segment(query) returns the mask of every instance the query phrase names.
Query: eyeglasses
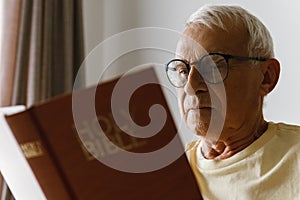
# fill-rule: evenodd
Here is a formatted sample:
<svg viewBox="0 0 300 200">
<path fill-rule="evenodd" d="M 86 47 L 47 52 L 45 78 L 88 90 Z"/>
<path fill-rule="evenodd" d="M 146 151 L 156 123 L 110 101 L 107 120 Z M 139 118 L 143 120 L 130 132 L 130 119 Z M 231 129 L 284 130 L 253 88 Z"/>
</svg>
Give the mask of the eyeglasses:
<svg viewBox="0 0 300 200">
<path fill-rule="evenodd" d="M 213 84 L 219 83 L 223 81 L 227 78 L 229 69 L 228 59 L 235 59 L 241 61 L 253 60 L 258 61 L 266 61 L 266 58 L 258 57 L 251 57 L 235 56 L 226 54 L 218 53 L 208 53 L 202 57 L 197 61 L 190 63 L 181 59 L 174 59 L 170 61 L 166 64 L 166 73 L 169 80 L 171 84 L 175 87 L 179 88 L 184 87 L 187 82 L 189 73 L 192 65 L 196 67 L 197 70 L 206 82 Z"/>
</svg>

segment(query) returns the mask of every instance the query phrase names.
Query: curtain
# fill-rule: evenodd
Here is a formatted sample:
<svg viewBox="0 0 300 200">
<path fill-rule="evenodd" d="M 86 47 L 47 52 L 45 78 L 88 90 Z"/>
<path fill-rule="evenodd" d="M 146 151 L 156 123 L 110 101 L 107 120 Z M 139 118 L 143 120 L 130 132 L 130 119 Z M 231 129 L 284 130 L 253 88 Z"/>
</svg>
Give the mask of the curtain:
<svg viewBox="0 0 300 200">
<path fill-rule="evenodd" d="M 2 44 L 0 72 L 1 72 L 0 81 L 0 106 L 4 106 L 20 104 L 29 106 L 33 104 L 65 92 L 71 91 L 76 73 L 83 59 L 84 53 L 83 45 L 82 4 L 81 0 L 10 0 L 4 2 L 4 20 L 3 31 L 4 35 Z"/>
<path fill-rule="evenodd" d="M 36 103 L 43 101 L 52 97 L 72 90 L 73 84 L 77 72 L 84 57 L 83 35 L 82 12 L 82 4 L 81 0 L 5 0 L 3 3 L 3 17 L 1 49 L 0 80 L 0 106 L 9 106 L 22 104 L 28 107 Z M 84 83 L 84 77 L 80 77 L 82 81 L 82 86 Z M 5 199 L 10 199 L 7 194 Z"/>
</svg>

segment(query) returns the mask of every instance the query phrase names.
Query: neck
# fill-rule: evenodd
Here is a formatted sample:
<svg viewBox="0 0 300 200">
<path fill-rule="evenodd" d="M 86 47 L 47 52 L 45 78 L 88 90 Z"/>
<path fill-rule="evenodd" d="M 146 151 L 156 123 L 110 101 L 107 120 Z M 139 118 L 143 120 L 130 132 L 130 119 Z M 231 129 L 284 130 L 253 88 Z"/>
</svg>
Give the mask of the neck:
<svg viewBox="0 0 300 200">
<path fill-rule="evenodd" d="M 268 127 L 268 123 L 264 120 L 262 118 L 261 122 L 256 125 L 253 126 L 253 130 L 249 131 L 241 130 L 237 132 L 236 132 L 228 137 L 220 139 L 217 141 L 212 141 L 209 139 L 204 137 L 202 138 L 203 142 L 201 149 L 203 156 L 207 159 L 211 159 L 220 160 L 228 158 L 241 151 L 247 147 L 260 137 L 267 129 Z"/>
</svg>

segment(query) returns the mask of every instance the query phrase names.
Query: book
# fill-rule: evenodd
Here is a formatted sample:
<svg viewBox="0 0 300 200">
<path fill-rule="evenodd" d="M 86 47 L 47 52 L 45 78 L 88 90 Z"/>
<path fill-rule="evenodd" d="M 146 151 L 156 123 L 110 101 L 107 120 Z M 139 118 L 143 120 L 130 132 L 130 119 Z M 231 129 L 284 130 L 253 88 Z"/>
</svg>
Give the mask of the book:
<svg viewBox="0 0 300 200">
<path fill-rule="evenodd" d="M 181 199 L 198 200 L 202 198 L 194 176 L 186 156 L 178 133 L 154 70 L 152 68 L 126 75 L 90 88 L 79 90 L 73 92 L 33 106 L 26 110 L 12 115 L 4 116 L 46 199 L 53 200 L 77 199 L 81 200 L 90 199 L 120 199 L 124 200 L 143 199 Z"/>
<path fill-rule="evenodd" d="M 5 194 L 1 195 L 3 199 L 7 199 L 7 195 L 6 191 L 8 190 L 7 185 L 8 185 L 16 200 L 22 199 L 35 200 L 46 199 L 31 169 L 18 144 L 5 119 L 5 115 L 9 115 L 20 112 L 25 110 L 25 106 L 19 105 L 18 106 L 0 107 L 0 166 L 0 170 L 6 183 Z"/>
</svg>

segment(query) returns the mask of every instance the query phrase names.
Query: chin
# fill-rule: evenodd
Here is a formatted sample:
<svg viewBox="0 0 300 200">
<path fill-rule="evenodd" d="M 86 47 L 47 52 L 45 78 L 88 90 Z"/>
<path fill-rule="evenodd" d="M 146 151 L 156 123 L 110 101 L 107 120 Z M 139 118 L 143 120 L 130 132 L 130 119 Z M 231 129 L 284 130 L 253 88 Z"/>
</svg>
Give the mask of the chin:
<svg viewBox="0 0 300 200">
<path fill-rule="evenodd" d="M 210 121 L 205 121 L 191 120 L 188 119 L 186 122 L 187 127 L 195 134 L 199 136 L 205 136 L 209 128 Z"/>
<path fill-rule="evenodd" d="M 210 123 L 210 115 L 205 116 L 201 115 L 200 116 L 200 112 L 191 111 L 189 112 L 188 112 L 185 118 L 187 127 L 194 133 L 197 135 L 201 136 L 205 136 L 208 130 Z"/>
<path fill-rule="evenodd" d="M 188 128 L 195 134 L 199 136 L 206 136 L 208 130 L 209 124 L 205 124 L 201 123 L 202 124 L 187 124 Z"/>
<path fill-rule="evenodd" d="M 219 139 L 220 136 L 223 130 L 224 121 L 221 120 L 223 119 L 218 117 L 214 120 L 212 122 L 210 116 L 208 117 L 198 117 L 194 115 L 188 115 L 186 119 L 186 123 L 188 128 L 195 134 L 199 136 L 204 136 L 202 137 L 210 138 L 215 140 Z"/>
</svg>

